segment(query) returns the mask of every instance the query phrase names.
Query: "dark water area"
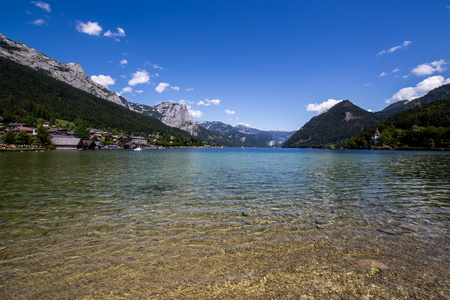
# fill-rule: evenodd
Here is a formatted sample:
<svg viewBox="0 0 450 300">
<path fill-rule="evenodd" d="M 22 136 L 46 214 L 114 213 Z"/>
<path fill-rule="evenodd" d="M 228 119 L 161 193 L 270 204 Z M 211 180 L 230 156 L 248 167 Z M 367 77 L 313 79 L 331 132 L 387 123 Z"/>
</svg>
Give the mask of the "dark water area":
<svg viewBox="0 0 450 300">
<path fill-rule="evenodd" d="M 388 151 L 344 151 L 292 149 L 167 149 L 139 151 L 55 151 L 40 153 L 0 153 L 0 299 L 202 299 L 225 298 L 254 299 L 288 298 L 311 299 L 388 299 L 395 298 L 448 299 L 450 295 L 449 223 L 450 213 L 450 154 L 446 152 Z"/>
</svg>

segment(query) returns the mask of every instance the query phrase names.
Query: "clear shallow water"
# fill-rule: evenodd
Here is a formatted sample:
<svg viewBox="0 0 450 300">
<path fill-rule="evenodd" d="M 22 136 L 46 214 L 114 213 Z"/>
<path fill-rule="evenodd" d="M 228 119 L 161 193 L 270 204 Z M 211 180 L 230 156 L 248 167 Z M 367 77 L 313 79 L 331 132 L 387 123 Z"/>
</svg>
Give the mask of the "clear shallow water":
<svg viewBox="0 0 450 300">
<path fill-rule="evenodd" d="M 295 149 L 179 149 L 159 151 L 88 151 L 29 153 L 6 153 L 0 155 L 0 298 L 199 298 L 261 298 L 287 296 L 360 298 L 366 296 L 446 298 L 449 294 L 449 254 L 450 154 L 442 152 L 402 152 L 338 151 Z"/>
</svg>

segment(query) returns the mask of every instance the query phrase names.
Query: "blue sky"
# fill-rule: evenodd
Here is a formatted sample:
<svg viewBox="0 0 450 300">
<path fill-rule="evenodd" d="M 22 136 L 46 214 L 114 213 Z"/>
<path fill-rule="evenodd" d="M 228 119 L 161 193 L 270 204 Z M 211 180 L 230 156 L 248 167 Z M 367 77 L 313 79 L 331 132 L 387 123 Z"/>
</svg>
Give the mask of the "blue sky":
<svg viewBox="0 0 450 300">
<path fill-rule="evenodd" d="M 10 39 L 24 43 L 61 62 L 79 62 L 90 77 L 135 103 L 154 105 L 164 101 L 182 102 L 188 105 L 196 120 L 220 121 L 234 125 L 242 123 L 261 129 L 296 130 L 314 116 L 339 100 L 346 99 L 365 109 L 377 111 L 398 100 L 419 97 L 434 87 L 450 82 L 450 1 L 439 0 L 309 1 L 228 0 L 182 1 L 165 0 L 131 1 L 110 0 L 106 1 L 28 1 L 16 0 L 3 2 L 0 14 L 0 32 Z"/>
</svg>

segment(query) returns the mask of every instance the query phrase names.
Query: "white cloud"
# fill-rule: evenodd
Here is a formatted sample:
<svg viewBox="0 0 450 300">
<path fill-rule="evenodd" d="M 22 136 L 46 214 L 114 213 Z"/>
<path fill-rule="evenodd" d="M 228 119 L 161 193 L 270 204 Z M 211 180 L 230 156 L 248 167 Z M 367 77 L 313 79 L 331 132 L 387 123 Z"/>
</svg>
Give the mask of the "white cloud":
<svg viewBox="0 0 450 300">
<path fill-rule="evenodd" d="M 122 28 L 118 27 L 117 28 L 117 32 L 112 32 L 109 30 L 103 34 L 107 37 L 112 37 L 117 41 L 121 40 L 120 39 L 120 37 L 126 37 L 125 32 Z"/>
<path fill-rule="evenodd" d="M 318 104 L 317 103 L 313 104 L 308 104 L 307 107 L 307 111 L 317 111 L 319 115 L 320 114 L 325 112 L 329 109 L 343 100 L 328 99 L 328 100 Z"/>
<path fill-rule="evenodd" d="M 204 113 L 198 110 L 189 110 L 189 111 L 193 118 L 198 118 L 202 117 L 203 114 Z"/>
<path fill-rule="evenodd" d="M 101 75 L 95 76 L 97 75 L 92 75 L 91 78 L 93 81 L 106 87 L 107 89 L 109 85 L 113 85 L 115 84 L 115 80 L 109 76 Z"/>
<path fill-rule="evenodd" d="M 159 92 L 157 93 L 162 93 L 166 88 L 170 86 L 170 84 L 166 83 L 159 83 L 159 84 L 155 89 L 155 91 Z"/>
<path fill-rule="evenodd" d="M 183 104 L 188 106 L 189 105 L 194 104 L 194 102 L 187 100 L 183 99 L 178 102 L 181 104 Z M 187 107 L 190 108 L 190 107 L 191 106 Z"/>
<path fill-rule="evenodd" d="M 235 114 L 235 111 L 234 111 L 227 109 L 225 111 L 226 114 Z"/>
<path fill-rule="evenodd" d="M 38 1 L 32 1 L 30 2 L 34 4 L 38 7 L 48 12 L 51 12 L 51 9 L 49 4 L 44 2 Z"/>
<path fill-rule="evenodd" d="M 438 61 L 434 61 L 431 63 L 426 63 L 419 65 L 412 70 L 412 73 L 418 76 L 425 76 L 433 74 L 435 72 L 442 72 L 445 70 L 442 66 L 446 64 L 447 64 L 444 59 L 442 59 Z"/>
<path fill-rule="evenodd" d="M 46 21 L 42 19 L 38 19 L 34 21 L 33 24 L 36 25 L 40 26 L 45 24 L 46 22 Z"/>
<path fill-rule="evenodd" d="M 123 89 L 122 90 L 119 94 L 120 95 L 124 93 L 129 93 L 133 92 L 133 89 L 132 88 L 128 86 L 129 87 L 126 87 Z"/>
<path fill-rule="evenodd" d="M 132 79 L 128 82 L 129 85 L 134 86 L 137 84 L 148 83 L 150 80 L 149 74 L 144 70 L 140 71 L 138 71 L 132 75 Z"/>
<path fill-rule="evenodd" d="M 120 65 L 123 67 L 129 62 L 125 59 L 124 59 L 120 61 Z"/>
<path fill-rule="evenodd" d="M 398 68 L 394 68 L 396 69 L 392 70 L 393 73 L 399 72 L 401 70 Z"/>
<path fill-rule="evenodd" d="M 210 106 L 211 104 L 215 105 L 219 105 L 220 104 L 220 100 L 218 99 L 213 99 L 211 100 L 207 99 L 203 99 L 207 102 L 201 101 L 200 101 L 196 104 L 199 105 Z"/>
<path fill-rule="evenodd" d="M 168 83 L 159 83 L 159 85 L 154 89 L 159 93 L 161 93 L 166 90 L 167 87 L 169 87 L 174 90 L 177 91 L 178 91 L 181 89 L 177 86 L 172 86 Z"/>
<path fill-rule="evenodd" d="M 367 83 L 363 85 L 363 86 L 367 87 L 372 85 L 369 83 Z"/>
<path fill-rule="evenodd" d="M 143 93 L 143 90 L 137 90 L 134 92 L 139 93 Z"/>
<path fill-rule="evenodd" d="M 194 88 L 186 88 L 185 91 L 189 92 L 190 91 L 194 91 Z"/>
<path fill-rule="evenodd" d="M 378 55 L 381 55 L 395 52 L 395 51 L 406 47 L 412 43 L 412 41 L 404 41 L 403 44 L 393 47 L 387 50 L 383 50 L 378 53 Z"/>
<path fill-rule="evenodd" d="M 445 79 L 442 75 L 435 76 L 429 77 L 419 83 L 414 87 L 407 87 L 400 90 L 390 98 L 385 100 L 387 104 L 388 103 L 394 103 L 398 101 L 407 100 L 412 100 L 420 97 L 424 95 L 433 89 L 446 84 L 450 83 L 450 78 Z"/>
<path fill-rule="evenodd" d="M 87 23 L 79 22 L 78 23 L 77 28 L 76 26 L 77 31 L 91 35 L 96 35 L 98 36 L 101 32 L 103 27 L 99 26 L 98 22 L 92 22 L 88 21 Z"/>
<path fill-rule="evenodd" d="M 161 70 L 165 68 L 159 66 L 155 64 L 153 64 L 153 68 L 156 69 L 161 69 Z"/>
<path fill-rule="evenodd" d="M 382 77 L 388 75 L 386 72 L 382 72 L 379 76 L 380 77 Z"/>
</svg>

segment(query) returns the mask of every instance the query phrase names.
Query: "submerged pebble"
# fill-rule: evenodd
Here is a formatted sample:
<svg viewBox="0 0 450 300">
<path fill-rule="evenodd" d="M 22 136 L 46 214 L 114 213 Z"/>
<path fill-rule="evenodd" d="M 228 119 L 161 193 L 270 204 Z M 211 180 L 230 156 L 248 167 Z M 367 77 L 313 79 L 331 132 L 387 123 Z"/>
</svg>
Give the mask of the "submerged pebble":
<svg viewBox="0 0 450 300">
<path fill-rule="evenodd" d="M 406 225 L 400 225 L 399 227 L 402 229 L 414 232 L 418 232 L 419 231 L 419 227 L 418 227 L 414 225 L 408 224 L 404 224 Z"/>
<path fill-rule="evenodd" d="M 354 258 L 351 257 L 346 259 L 349 262 L 359 268 L 372 271 L 376 271 L 389 270 L 388 266 L 382 263 L 372 259 L 368 259 Z"/>
<path fill-rule="evenodd" d="M 387 229 L 378 229 L 378 231 L 379 231 L 386 234 L 393 235 L 397 235 L 397 233 L 391 230 Z"/>
</svg>

